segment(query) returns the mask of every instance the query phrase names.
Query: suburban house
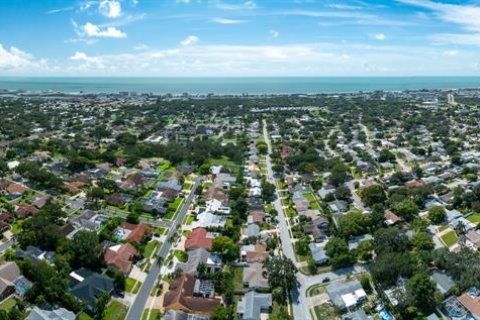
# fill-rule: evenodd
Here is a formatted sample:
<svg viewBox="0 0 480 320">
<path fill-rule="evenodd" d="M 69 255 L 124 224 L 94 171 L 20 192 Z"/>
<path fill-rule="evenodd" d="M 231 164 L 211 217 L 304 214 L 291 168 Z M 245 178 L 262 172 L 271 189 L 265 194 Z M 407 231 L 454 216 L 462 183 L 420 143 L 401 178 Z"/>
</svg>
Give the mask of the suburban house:
<svg viewBox="0 0 480 320">
<path fill-rule="evenodd" d="M 323 217 L 319 217 L 303 226 L 303 231 L 308 234 L 311 234 L 315 242 L 320 242 L 324 241 L 327 237 L 329 232 L 329 224 L 328 219 L 327 219 Z"/>
<path fill-rule="evenodd" d="M 173 279 L 170 285 L 169 290 L 164 297 L 163 306 L 166 311 L 173 310 L 182 311 L 188 313 L 197 313 L 203 315 L 208 315 L 213 312 L 214 309 L 221 304 L 221 300 L 214 298 L 207 298 L 194 296 L 196 281 L 195 277 L 188 273 L 183 272 L 177 277 Z"/>
<path fill-rule="evenodd" d="M 182 271 L 190 273 L 195 274 L 199 265 L 204 264 L 206 268 L 206 273 L 210 273 L 221 269 L 221 258 L 216 255 L 211 253 L 205 249 L 201 248 L 190 250 L 188 252 L 188 259 L 186 263 L 179 263 L 176 268 L 180 268 Z"/>
<path fill-rule="evenodd" d="M 87 269 L 82 268 L 70 273 L 70 277 L 71 281 L 70 286 L 70 293 L 82 302 L 86 304 L 89 310 L 94 310 L 97 299 L 105 292 L 110 296 L 114 290 L 114 281 L 103 275 Z"/>
<path fill-rule="evenodd" d="M 134 224 L 126 222 L 122 222 L 119 226 L 115 232 L 115 235 L 122 240 L 130 240 L 136 243 L 140 243 L 144 237 L 150 236 L 151 232 L 151 228 L 147 225 L 142 223 L 138 224 Z"/>
<path fill-rule="evenodd" d="M 259 262 L 263 262 L 268 256 L 269 254 L 265 245 L 261 243 L 258 243 L 254 244 L 241 246 L 241 257 L 242 261 L 245 261 L 249 263 Z"/>
<path fill-rule="evenodd" d="M 262 263 L 253 263 L 243 269 L 243 285 L 251 289 L 260 289 L 269 287 L 268 281 L 265 277 Z"/>
<path fill-rule="evenodd" d="M 357 306 L 365 300 L 367 296 L 360 283 L 357 279 L 349 282 L 341 283 L 337 283 L 328 285 L 326 289 L 329 297 L 332 302 L 338 309 L 343 310 L 348 310 Z"/>
<path fill-rule="evenodd" d="M 27 320 L 75 320 L 76 318 L 76 314 L 64 308 L 49 310 L 40 309 L 39 307 L 35 306 L 34 307 L 26 319 Z"/>
<path fill-rule="evenodd" d="M 238 303 L 237 308 L 237 312 L 243 320 L 254 320 L 263 319 L 262 314 L 269 314 L 272 304 L 272 295 L 269 293 L 259 293 L 255 291 L 249 291 Z"/>
<path fill-rule="evenodd" d="M 106 264 L 110 267 L 123 272 L 124 274 L 128 274 L 131 270 L 133 265 L 133 261 L 141 255 L 134 246 L 129 243 L 125 243 L 123 244 L 118 244 L 110 247 L 105 251 L 104 258 Z"/>
<path fill-rule="evenodd" d="M 431 276 L 432 281 L 436 284 L 436 287 L 440 293 L 445 294 L 449 292 L 456 284 L 455 283 L 451 277 L 442 272 L 436 271 L 434 271 Z"/>
<path fill-rule="evenodd" d="M 0 301 L 2 301 L 8 297 L 13 294 L 16 294 L 22 298 L 25 293 L 32 285 L 30 281 L 29 281 L 21 275 L 21 272 L 18 266 L 15 262 L 8 262 L 0 265 Z"/>
<path fill-rule="evenodd" d="M 206 229 L 202 228 L 195 228 L 188 236 L 185 242 L 185 250 L 191 250 L 200 248 L 208 250 L 210 250 L 212 246 L 212 242 L 214 235 L 208 232 Z"/>
</svg>

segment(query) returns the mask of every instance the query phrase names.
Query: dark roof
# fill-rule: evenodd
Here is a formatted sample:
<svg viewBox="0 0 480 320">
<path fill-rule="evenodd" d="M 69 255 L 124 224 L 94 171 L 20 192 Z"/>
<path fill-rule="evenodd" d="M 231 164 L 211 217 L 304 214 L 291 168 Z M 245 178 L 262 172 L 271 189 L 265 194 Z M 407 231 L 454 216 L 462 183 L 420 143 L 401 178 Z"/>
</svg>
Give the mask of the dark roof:
<svg viewBox="0 0 480 320">
<path fill-rule="evenodd" d="M 86 269 L 82 268 L 74 272 L 83 278 L 84 278 L 82 282 L 75 278 L 75 282 L 78 282 L 70 288 L 70 293 L 74 296 L 81 301 L 85 303 L 90 307 L 94 307 L 96 301 L 99 296 L 104 292 L 111 294 L 114 288 L 114 284 L 112 280 L 102 275 Z"/>
</svg>

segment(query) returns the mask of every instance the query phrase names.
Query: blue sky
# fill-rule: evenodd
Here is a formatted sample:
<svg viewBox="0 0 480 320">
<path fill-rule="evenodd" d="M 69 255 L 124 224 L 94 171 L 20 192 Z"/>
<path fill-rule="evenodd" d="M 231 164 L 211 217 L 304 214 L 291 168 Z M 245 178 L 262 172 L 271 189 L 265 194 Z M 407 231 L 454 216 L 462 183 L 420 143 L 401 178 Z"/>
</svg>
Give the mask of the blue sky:
<svg viewBox="0 0 480 320">
<path fill-rule="evenodd" d="M 0 5 L 0 76 L 333 76 L 375 76 L 480 75 L 480 1 L 428 0 L 250 0 L 41 0 L 1 0 Z"/>
</svg>

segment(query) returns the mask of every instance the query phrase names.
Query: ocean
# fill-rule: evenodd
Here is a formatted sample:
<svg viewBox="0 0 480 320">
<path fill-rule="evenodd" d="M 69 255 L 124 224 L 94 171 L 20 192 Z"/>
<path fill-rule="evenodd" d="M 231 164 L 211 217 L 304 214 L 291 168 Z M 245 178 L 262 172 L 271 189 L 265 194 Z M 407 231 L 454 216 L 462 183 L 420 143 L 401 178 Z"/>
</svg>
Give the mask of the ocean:
<svg viewBox="0 0 480 320">
<path fill-rule="evenodd" d="M 343 93 L 363 91 L 365 92 L 379 90 L 392 91 L 430 89 L 480 88 L 480 77 L 226 77 L 186 78 L 182 77 L 168 78 L 90 77 L 0 77 L 0 89 L 15 90 L 23 90 L 31 92 L 50 91 L 55 91 L 67 93 L 107 93 L 130 92 L 161 94 L 169 93 L 178 95 L 183 93 L 198 94 L 206 94 L 210 93 L 219 94 L 288 94 L 303 93 L 307 94 L 322 93 Z"/>
</svg>

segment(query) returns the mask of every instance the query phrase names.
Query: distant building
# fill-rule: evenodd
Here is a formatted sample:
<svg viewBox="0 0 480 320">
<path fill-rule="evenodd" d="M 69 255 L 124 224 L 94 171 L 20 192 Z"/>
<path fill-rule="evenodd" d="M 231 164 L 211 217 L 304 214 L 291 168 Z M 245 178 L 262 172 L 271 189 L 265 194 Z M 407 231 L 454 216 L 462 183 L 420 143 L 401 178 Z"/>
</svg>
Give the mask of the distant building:
<svg viewBox="0 0 480 320">
<path fill-rule="evenodd" d="M 455 99 L 453 94 L 447 94 L 447 103 L 451 105 L 454 105 L 455 103 Z"/>
</svg>

